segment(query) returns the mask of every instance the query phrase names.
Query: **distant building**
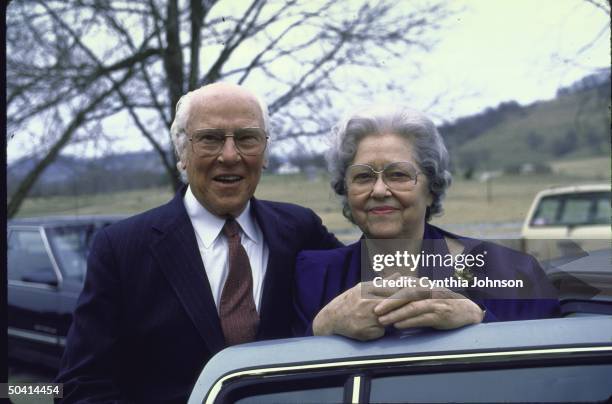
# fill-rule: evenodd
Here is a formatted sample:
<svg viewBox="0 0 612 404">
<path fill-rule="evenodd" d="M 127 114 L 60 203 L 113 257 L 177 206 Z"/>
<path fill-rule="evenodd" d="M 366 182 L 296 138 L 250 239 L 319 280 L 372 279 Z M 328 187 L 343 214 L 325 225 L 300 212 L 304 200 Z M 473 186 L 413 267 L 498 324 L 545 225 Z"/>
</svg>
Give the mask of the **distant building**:
<svg viewBox="0 0 612 404">
<path fill-rule="evenodd" d="M 495 178 L 500 177 L 503 175 L 502 171 L 486 171 L 482 173 L 481 173 L 478 179 L 481 182 L 485 182 Z"/>
<path fill-rule="evenodd" d="M 308 181 L 316 181 L 318 177 L 319 171 L 318 167 L 314 165 L 311 164 L 304 167 L 303 171 L 305 174 Z"/>
<path fill-rule="evenodd" d="M 536 172 L 536 169 L 534 164 L 530 163 L 525 163 L 521 165 L 520 172 L 522 174 L 531 174 Z"/>
<path fill-rule="evenodd" d="M 288 162 L 287 162 L 280 165 L 277 171 L 278 174 L 283 175 L 296 174 L 300 172 L 300 168 Z"/>
</svg>

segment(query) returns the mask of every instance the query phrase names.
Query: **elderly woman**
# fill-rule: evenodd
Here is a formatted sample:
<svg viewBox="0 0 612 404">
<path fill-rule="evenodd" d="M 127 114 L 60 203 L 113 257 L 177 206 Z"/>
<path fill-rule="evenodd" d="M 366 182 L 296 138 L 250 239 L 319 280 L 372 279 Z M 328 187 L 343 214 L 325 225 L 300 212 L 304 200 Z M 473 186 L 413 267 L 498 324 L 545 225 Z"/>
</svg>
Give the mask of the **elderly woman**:
<svg viewBox="0 0 612 404">
<path fill-rule="evenodd" d="M 554 290 L 534 258 L 500 246 L 451 234 L 428 223 L 432 216 L 442 211 L 442 200 L 452 179 L 448 169 L 448 153 L 442 139 L 431 120 L 422 113 L 407 107 L 369 107 L 352 115 L 336 128 L 333 147 L 328 157 L 334 191 L 342 198 L 344 216 L 363 230 L 362 240 L 346 247 L 324 251 L 304 251 L 298 257 L 296 272 L 296 309 L 298 318 L 295 333 L 321 335 L 338 334 L 362 340 L 378 338 L 387 331 L 417 327 L 449 329 L 482 322 L 551 317 L 558 315 L 559 309 Z M 362 257 L 370 256 L 371 252 L 361 255 L 365 240 L 402 240 L 404 251 L 414 256 L 432 254 L 457 256 L 469 254 L 481 256 L 480 274 L 495 279 L 513 278 L 528 282 L 528 296 L 519 292 L 505 290 L 503 298 L 494 294 L 479 294 L 473 287 L 462 290 L 436 287 L 434 292 L 416 281 L 423 278 L 457 277 L 457 271 L 445 264 L 438 264 L 440 268 L 426 268 L 421 261 L 417 271 L 412 271 L 413 287 L 400 287 L 362 279 Z M 399 279 L 395 273 L 390 279 Z M 392 271 L 383 274 L 388 278 Z"/>
</svg>

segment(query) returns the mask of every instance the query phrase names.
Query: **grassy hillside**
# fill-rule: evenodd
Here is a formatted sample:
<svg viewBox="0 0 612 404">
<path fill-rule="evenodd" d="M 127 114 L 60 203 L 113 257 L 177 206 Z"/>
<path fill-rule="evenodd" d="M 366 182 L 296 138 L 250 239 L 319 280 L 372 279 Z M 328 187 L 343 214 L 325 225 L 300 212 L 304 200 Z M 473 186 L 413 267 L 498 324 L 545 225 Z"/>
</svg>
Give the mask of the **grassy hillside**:
<svg viewBox="0 0 612 404">
<path fill-rule="evenodd" d="M 518 107 L 498 115 L 494 125 L 482 123 L 483 131 L 478 133 L 479 123 L 457 130 L 451 126 L 448 130 L 448 141 L 453 161 L 460 170 L 471 166 L 477 170 L 501 169 L 528 163 L 548 163 L 552 161 L 610 155 L 610 96 L 609 87 L 600 87 L 571 94 L 562 95 L 551 101 L 542 101 L 526 107 Z M 486 113 L 481 119 L 486 120 Z M 452 137 L 462 139 L 458 141 Z"/>
</svg>

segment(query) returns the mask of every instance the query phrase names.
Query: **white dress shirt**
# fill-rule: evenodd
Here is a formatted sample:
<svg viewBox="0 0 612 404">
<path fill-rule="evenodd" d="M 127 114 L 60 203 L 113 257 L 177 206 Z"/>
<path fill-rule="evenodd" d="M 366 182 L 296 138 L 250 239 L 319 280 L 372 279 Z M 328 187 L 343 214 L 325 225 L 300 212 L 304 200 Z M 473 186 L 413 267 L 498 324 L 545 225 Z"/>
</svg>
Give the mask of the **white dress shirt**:
<svg viewBox="0 0 612 404">
<path fill-rule="evenodd" d="M 215 304 L 218 310 L 222 291 L 229 271 L 228 258 L 228 245 L 226 237 L 222 234 L 222 230 L 226 220 L 211 213 L 198 202 L 189 185 L 184 197 L 184 204 L 194 229 L 198 245 Z M 244 247 L 249 258 L 253 281 L 253 295 L 256 308 L 259 313 L 260 308 L 263 284 L 268 261 L 269 251 L 258 223 L 250 213 L 250 200 L 241 214 L 235 219 L 241 227 L 241 243 Z"/>
</svg>

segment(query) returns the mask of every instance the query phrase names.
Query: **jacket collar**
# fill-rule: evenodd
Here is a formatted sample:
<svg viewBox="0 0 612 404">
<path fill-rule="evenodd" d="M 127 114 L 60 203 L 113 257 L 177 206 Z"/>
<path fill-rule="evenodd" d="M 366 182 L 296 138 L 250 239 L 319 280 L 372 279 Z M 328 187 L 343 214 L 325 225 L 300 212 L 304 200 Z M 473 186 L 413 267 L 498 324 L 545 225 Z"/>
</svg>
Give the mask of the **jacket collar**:
<svg viewBox="0 0 612 404">
<path fill-rule="evenodd" d="M 278 327 L 276 315 L 279 309 L 278 304 L 278 296 L 284 296 L 293 283 L 293 273 L 290 269 L 294 267 L 295 255 L 295 249 L 292 245 L 291 240 L 295 240 L 296 230 L 294 225 L 281 219 L 270 203 L 265 203 L 252 197 L 251 202 L 252 211 L 261 229 L 269 251 L 268 261 L 262 293 L 262 300 L 260 310 L 260 319 L 258 339 L 269 337 L 266 333 Z"/>
<path fill-rule="evenodd" d="M 475 239 L 454 234 L 425 222 L 422 251 L 429 254 L 434 253 L 444 255 L 449 253 L 445 238 L 455 239 L 464 246 L 463 254 L 471 253 L 473 254 L 476 249 L 481 248 L 486 244 L 481 240 Z M 362 243 L 365 238 L 364 234 L 358 241 L 346 247 L 350 249 L 351 259 L 351 267 L 356 268 L 360 268 L 362 261 L 369 259 L 366 249 L 361 248 Z M 419 276 L 426 276 L 431 279 L 442 279 L 453 275 L 454 269 L 451 267 L 444 266 L 433 268 L 422 268 L 419 272 Z M 371 274 L 367 273 L 363 276 L 370 278 Z"/>
<path fill-rule="evenodd" d="M 225 342 L 220 323 L 207 276 L 203 266 L 194 230 L 183 203 L 183 196 L 186 190 L 185 185 L 169 203 L 162 207 L 156 221 L 152 225 L 153 230 L 156 234 L 156 238 L 150 248 L 152 254 L 158 262 L 159 266 L 212 354 L 216 353 L 225 347 Z"/>
<path fill-rule="evenodd" d="M 183 198 L 187 188 L 183 186 L 171 201 L 162 207 L 156 221 L 151 225 L 156 235 L 156 239 L 151 246 L 151 251 L 163 272 L 209 349 L 213 354 L 223 349 L 226 345 L 210 286 L 200 255 L 194 230 L 184 205 Z M 296 230 L 294 226 L 281 220 L 275 210 L 268 204 L 252 198 L 250 202 L 253 213 L 261 229 L 269 250 L 269 255 L 263 290 L 258 338 L 266 337 L 262 330 L 274 329 L 277 302 L 275 296 L 282 295 L 293 282 L 292 272 L 287 269 L 293 265 L 294 257 L 287 241 L 294 239 Z"/>
<path fill-rule="evenodd" d="M 447 237 L 459 241 L 465 248 L 464 252 L 467 253 L 473 250 L 478 247 L 482 246 L 485 242 L 481 240 L 463 236 L 452 233 L 442 229 L 436 226 L 426 223 L 425 228 L 424 237 L 432 239 L 441 239 Z"/>
</svg>

